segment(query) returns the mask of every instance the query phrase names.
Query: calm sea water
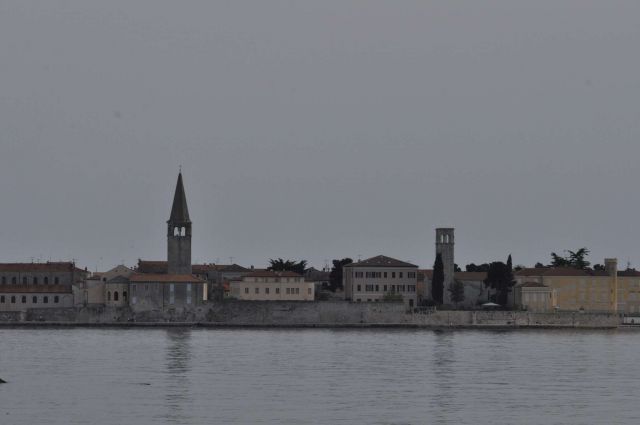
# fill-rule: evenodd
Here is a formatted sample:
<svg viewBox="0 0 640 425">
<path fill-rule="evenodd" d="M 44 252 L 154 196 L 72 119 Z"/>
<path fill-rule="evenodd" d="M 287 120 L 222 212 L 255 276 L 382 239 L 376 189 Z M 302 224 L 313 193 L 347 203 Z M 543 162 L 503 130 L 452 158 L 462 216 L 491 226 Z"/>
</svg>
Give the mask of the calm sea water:
<svg viewBox="0 0 640 425">
<path fill-rule="evenodd" d="M 10 382 L 0 386 L 0 425 L 71 424 L 467 424 L 640 424 L 640 333 L 617 331 L 505 331 L 461 331 L 438 333 L 425 330 L 327 330 L 79 329 L 0 329 L 0 377 Z"/>
</svg>

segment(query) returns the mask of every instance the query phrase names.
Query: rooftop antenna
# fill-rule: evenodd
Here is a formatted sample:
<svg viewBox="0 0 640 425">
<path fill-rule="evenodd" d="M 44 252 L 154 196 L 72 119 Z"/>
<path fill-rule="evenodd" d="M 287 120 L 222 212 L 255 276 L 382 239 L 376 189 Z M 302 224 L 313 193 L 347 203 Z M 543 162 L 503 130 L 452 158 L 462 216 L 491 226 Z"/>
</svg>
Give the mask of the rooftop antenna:
<svg viewBox="0 0 640 425">
<path fill-rule="evenodd" d="M 231 264 L 233 264 L 233 261 L 234 257 L 232 256 L 229 257 L 230 263 Z"/>
</svg>

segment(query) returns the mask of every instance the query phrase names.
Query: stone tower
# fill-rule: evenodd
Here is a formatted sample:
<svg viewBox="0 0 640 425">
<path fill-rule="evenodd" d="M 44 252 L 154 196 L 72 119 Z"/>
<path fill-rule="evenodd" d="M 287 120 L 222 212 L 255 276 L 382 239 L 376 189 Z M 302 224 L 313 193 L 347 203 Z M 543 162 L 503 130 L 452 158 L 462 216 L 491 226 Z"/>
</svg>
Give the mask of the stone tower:
<svg viewBox="0 0 640 425">
<path fill-rule="evenodd" d="M 167 241 L 168 253 L 167 257 L 169 274 L 192 274 L 191 255 L 191 247 L 192 225 L 189 216 L 181 171 L 178 176 L 170 217 L 167 222 L 168 226 Z"/>
<path fill-rule="evenodd" d="M 446 304 L 450 303 L 450 294 L 448 290 L 454 281 L 455 264 L 454 257 L 454 228 L 436 228 L 436 255 L 440 254 L 442 258 L 444 273 L 444 303 Z"/>
</svg>

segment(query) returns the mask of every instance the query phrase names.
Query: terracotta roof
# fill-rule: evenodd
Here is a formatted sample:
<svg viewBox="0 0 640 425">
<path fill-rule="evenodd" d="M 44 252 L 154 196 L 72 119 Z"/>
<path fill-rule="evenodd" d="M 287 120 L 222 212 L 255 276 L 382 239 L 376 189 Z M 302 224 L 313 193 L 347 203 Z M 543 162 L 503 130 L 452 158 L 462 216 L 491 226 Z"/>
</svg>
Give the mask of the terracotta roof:
<svg viewBox="0 0 640 425">
<path fill-rule="evenodd" d="M 458 272 L 454 273 L 454 278 L 459 280 L 476 281 L 484 281 L 487 277 L 487 272 Z"/>
<path fill-rule="evenodd" d="M 618 276 L 621 277 L 640 277 L 640 272 L 635 270 L 626 270 L 618 272 Z"/>
<path fill-rule="evenodd" d="M 354 263 L 348 264 L 342 267 L 406 267 L 417 268 L 418 266 L 389 257 L 383 255 L 379 255 Z"/>
<path fill-rule="evenodd" d="M 515 272 L 514 273 L 515 276 L 542 276 L 548 270 L 550 269 L 546 268 L 524 268 L 520 270 Z"/>
<path fill-rule="evenodd" d="M 195 276 L 187 274 L 165 274 L 143 273 L 135 273 L 129 277 L 129 281 L 133 283 L 204 283 L 204 281 L 200 279 Z"/>
<path fill-rule="evenodd" d="M 545 288 L 549 287 L 539 282 L 527 282 L 523 283 L 516 286 L 523 287 L 545 287 Z"/>
<path fill-rule="evenodd" d="M 245 277 L 303 277 L 299 274 L 291 271 L 254 271 L 254 272 L 246 274 Z"/>
<path fill-rule="evenodd" d="M 0 293 L 72 293 L 72 287 L 67 285 L 0 285 Z"/>
<path fill-rule="evenodd" d="M 47 262 L 45 263 L 0 263 L 0 272 L 69 272 L 73 271 L 86 272 L 86 271 L 78 268 L 71 262 Z"/>
<path fill-rule="evenodd" d="M 141 273 L 151 273 L 160 274 L 167 273 L 168 267 L 168 261 L 151 261 L 139 260 L 137 265 L 136 272 Z M 216 270 L 216 267 L 214 265 L 204 264 L 193 264 L 192 267 L 192 272 L 196 274 L 205 274 L 210 271 Z"/>
<path fill-rule="evenodd" d="M 578 277 L 585 276 L 598 276 L 605 277 L 609 274 L 605 271 L 586 269 L 585 270 L 566 267 L 552 267 L 550 268 L 531 268 L 523 269 L 515 273 L 515 276 L 522 276 L 526 277 L 537 276 L 559 277 L 566 276 L 574 276 Z"/>
</svg>

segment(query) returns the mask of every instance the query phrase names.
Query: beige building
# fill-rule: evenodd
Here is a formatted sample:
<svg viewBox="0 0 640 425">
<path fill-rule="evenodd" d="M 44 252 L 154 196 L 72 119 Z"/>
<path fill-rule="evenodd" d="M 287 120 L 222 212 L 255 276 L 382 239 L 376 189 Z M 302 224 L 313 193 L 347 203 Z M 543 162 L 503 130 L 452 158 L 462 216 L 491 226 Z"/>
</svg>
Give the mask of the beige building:
<svg viewBox="0 0 640 425">
<path fill-rule="evenodd" d="M 313 301 L 315 297 L 314 283 L 305 281 L 304 277 L 296 273 L 287 271 L 278 272 L 274 271 L 255 271 L 244 276 L 238 280 L 233 280 L 229 282 L 230 288 L 230 297 L 241 300 L 264 301 Z"/>
<path fill-rule="evenodd" d="M 417 306 L 417 275 L 418 267 L 412 264 L 381 255 L 343 266 L 343 285 L 345 292 L 345 299 L 354 302 L 382 302 L 400 297 L 408 309 Z"/>
<path fill-rule="evenodd" d="M 605 271 L 595 270 L 582 270 L 567 268 L 544 268 L 524 269 L 515 273 L 516 285 L 514 293 L 514 303 L 516 307 L 537 311 L 559 310 L 564 311 L 583 311 L 634 314 L 640 313 L 640 272 L 633 270 L 617 271 L 617 259 L 605 259 Z"/>
</svg>

